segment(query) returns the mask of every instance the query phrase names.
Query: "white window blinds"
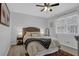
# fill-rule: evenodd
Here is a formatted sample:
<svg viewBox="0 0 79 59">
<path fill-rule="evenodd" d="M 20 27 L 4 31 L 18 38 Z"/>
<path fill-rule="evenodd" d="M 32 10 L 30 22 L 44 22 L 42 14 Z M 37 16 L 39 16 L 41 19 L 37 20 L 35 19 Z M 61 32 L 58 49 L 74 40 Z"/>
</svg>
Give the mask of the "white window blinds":
<svg viewBox="0 0 79 59">
<path fill-rule="evenodd" d="M 56 33 L 64 33 L 77 34 L 78 32 L 78 16 L 76 15 L 71 15 L 73 16 L 66 17 L 59 19 L 57 19 L 55 24 L 56 26 Z"/>
</svg>

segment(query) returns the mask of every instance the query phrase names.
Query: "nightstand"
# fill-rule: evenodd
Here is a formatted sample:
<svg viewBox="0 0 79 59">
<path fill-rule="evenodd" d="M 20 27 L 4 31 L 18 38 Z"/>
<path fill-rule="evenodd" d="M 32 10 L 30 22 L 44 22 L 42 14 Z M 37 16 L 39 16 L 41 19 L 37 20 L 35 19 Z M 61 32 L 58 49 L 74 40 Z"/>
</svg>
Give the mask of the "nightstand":
<svg viewBox="0 0 79 59">
<path fill-rule="evenodd" d="M 23 38 L 21 37 L 17 37 L 17 45 L 22 45 L 23 43 Z"/>
</svg>

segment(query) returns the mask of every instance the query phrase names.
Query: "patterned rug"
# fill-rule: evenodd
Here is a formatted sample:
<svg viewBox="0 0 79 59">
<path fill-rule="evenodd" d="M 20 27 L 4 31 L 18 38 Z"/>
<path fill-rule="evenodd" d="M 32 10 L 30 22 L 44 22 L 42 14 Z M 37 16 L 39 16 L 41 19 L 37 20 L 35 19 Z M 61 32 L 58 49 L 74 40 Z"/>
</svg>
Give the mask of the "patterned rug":
<svg viewBox="0 0 79 59">
<path fill-rule="evenodd" d="M 46 56 L 73 56 L 73 55 L 69 53 L 62 50 L 60 50 L 54 53 L 44 55 Z"/>
</svg>

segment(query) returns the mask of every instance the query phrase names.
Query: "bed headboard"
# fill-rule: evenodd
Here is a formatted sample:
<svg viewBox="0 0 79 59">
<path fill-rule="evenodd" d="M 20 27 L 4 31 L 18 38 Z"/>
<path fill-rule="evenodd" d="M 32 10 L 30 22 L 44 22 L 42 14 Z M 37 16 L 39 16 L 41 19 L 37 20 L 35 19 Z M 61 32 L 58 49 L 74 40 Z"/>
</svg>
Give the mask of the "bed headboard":
<svg viewBox="0 0 79 59">
<path fill-rule="evenodd" d="M 25 27 L 27 28 L 23 28 L 23 38 L 26 33 L 27 32 L 40 32 L 40 29 L 36 27 Z"/>
</svg>

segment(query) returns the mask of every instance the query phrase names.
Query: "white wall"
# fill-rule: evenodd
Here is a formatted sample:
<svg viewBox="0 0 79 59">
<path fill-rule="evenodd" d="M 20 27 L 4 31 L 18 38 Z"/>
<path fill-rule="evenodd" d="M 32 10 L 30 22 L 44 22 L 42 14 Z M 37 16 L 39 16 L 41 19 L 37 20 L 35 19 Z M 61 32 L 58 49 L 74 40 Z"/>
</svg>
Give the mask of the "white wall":
<svg viewBox="0 0 79 59">
<path fill-rule="evenodd" d="M 66 14 L 65 17 L 63 14 L 61 17 L 55 18 L 51 18 L 49 19 L 50 21 L 48 21 L 48 24 L 49 26 L 51 22 L 53 23 L 52 27 L 48 26 L 51 30 L 51 35 L 52 37 L 56 37 L 58 40 L 59 42 L 60 40 L 60 43 L 66 46 L 73 47 L 71 48 L 78 49 L 78 42 L 75 40 L 74 35 L 70 34 L 60 34 L 56 33 L 55 26 L 55 20 L 56 20 L 60 18 L 61 20 L 62 16 L 64 18 L 68 16 L 70 16 L 76 13 L 77 13 L 79 12 L 74 12 L 70 14 Z"/>
<path fill-rule="evenodd" d="M 0 24 L 0 56 L 3 55 L 1 56 L 7 55 L 10 47 L 10 27 L 6 27 L 6 26 Z"/>
<path fill-rule="evenodd" d="M 57 36 L 55 35 L 56 33 L 55 27 L 54 23 L 55 25 L 55 20 L 51 19 L 48 19 L 48 27 L 50 31 L 50 35 L 52 38 Z"/>
<path fill-rule="evenodd" d="M 12 28 L 11 26 L 11 40 L 12 44 L 16 44 L 16 39 L 18 34 L 22 29 L 24 27 L 29 27 L 29 26 L 33 27 L 37 27 L 41 29 L 42 30 L 44 30 L 46 27 L 46 19 L 44 19 L 42 18 L 29 15 L 18 13 L 16 13 L 12 12 L 11 15 L 11 20 L 12 18 L 11 24 Z"/>
</svg>

